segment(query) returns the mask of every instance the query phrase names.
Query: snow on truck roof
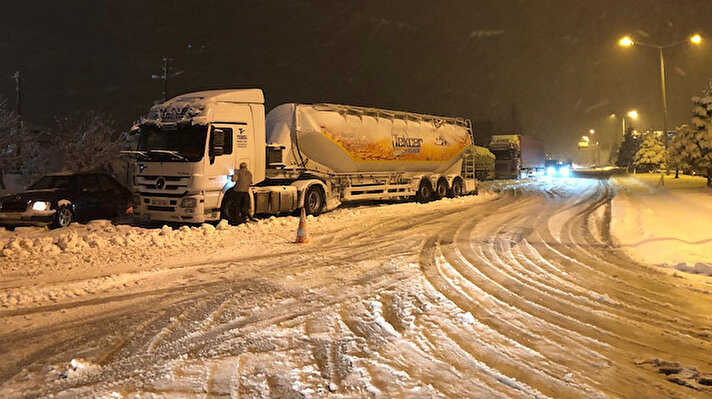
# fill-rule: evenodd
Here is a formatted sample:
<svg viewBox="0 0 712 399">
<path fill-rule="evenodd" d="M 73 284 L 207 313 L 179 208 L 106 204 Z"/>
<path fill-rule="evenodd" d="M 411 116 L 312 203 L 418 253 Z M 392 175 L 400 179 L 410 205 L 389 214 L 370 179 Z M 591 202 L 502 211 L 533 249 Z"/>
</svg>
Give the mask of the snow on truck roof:
<svg viewBox="0 0 712 399">
<path fill-rule="evenodd" d="M 245 103 L 264 103 L 264 96 L 261 89 L 225 89 L 223 90 L 212 90 L 187 93 L 172 98 L 167 102 L 186 102 L 190 103 L 195 102 L 222 102 Z"/>
<path fill-rule="evenodd" d="M 324 103 L 306 104 L 296 103 L 293 105 L 310 107 L 318 111 L 332 111 L 341 114 L 348 114 L 360 116 L 370 116 L 384 118 L 412 120 L 415 121 L 431 121 L 437 124 L 444 123 L 448 123 L 468 128 L 472 127 L 469 120 L 459 117 L 440 116 L 402 111 L 381 109 L 377 108 L 349 105 L 342 104 Z"/>
</svg>

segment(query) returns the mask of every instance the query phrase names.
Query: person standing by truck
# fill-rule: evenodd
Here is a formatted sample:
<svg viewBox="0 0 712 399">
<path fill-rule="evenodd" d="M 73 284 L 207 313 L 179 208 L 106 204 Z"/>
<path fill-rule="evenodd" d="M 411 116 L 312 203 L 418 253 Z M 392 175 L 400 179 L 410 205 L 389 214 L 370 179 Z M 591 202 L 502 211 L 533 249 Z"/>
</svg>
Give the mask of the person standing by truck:
<svg viewBox="0 0 712 399">
<path fill-rule="evenodd" d="M 249 214 L 250 202 L 249 191 L 252 184 L 252 173 L 247 168 L 247 162 L 241 162 L 237 171 L 232 177 L 232 180 L 236 183 L 233 189 L 233 195 L 235 199 L 236 208 L 230 213 L 233 219 L 229 222 L 236 224 L 254 220 L 254 218 Z"/>
</svg>

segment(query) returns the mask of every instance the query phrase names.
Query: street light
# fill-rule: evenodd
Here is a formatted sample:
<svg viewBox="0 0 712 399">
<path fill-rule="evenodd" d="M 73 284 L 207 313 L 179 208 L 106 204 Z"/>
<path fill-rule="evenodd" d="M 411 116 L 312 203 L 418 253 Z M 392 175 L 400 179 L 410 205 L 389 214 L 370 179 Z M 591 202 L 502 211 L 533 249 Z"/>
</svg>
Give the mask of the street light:
<svg viewBox="0 0 712 399">
<path fill-rule="evenodd" d="M 630 37 L 626 36 L 619 40 L 619 45 L 626 47 L 629 47 L 633 45 L 634 43 Z"/>
<path fill-rule="evenodd" d="M 698 45 L 702 42 L 702 37 L 698 34 L 694 34 L 686 40 L 677 41 L 663 46 L 634 41 L 628 35 L 619 40 L 619 45 L 625 47 L 630 47 L 634 45 L 658 49 L 659 53 L 661 82 L 661 89 L 663 108 L 663 131 L 665 147 L 667 148 L 667 99 L 665 73 L 665 63 L 663 50 L 674 46 L 688 42 Z"/>
<path fill-rule="evenodd" d="M 632 110 L 627 113 L 627 116 L 632 119 L 637 119 L 639 115 L 637 111 L 636 110 Z"/>
<path fill-rule="evenodd" d="M 589 134 L 593 134 L 591 135 L 595 134 L 595 130 L 594 129 L 590 129 L 589 132 Z"/>
</svg>

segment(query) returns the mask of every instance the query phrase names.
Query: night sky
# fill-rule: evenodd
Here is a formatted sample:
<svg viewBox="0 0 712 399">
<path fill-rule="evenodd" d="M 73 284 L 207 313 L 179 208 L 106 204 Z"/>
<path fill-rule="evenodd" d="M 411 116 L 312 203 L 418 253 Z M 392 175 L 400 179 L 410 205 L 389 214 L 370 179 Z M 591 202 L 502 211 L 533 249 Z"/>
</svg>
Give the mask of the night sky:
<svg viewBox="0 0 712 399">
<path fill-rule="evenodd" d="M 474 120 L 479 135 L 517 130 L 543 139 L 553 157 L 574 154 L 576 142 L 587 129 L 596 128 L 605 143 L 619 124 L 608 116 L 635 108 L 641 113 L 638 129 L 662 128 L 658 60 L 656 50 L 637 47 L 621 49 L 616 42 L 625 33 L 640 41 L 663 44 L 687 38 L 693 32 L 712 36 L 712 1 L 539 0 L 535 1 L 494 0 L 410 1 L 202 1 L 0 0 L 0 94 L 14 108 L 14 82 L 8 77 L 19 69 L 23 76 L 23 110 L 27 122 L 49 125 L 55 116 L 92 108 L 111 114 L 123 130 L 161 96 L 161 82 L 149 77 L 160 72 L 162 56 L 171 57 L 174 71 L 184 71 L 170 81 L 169 95 L 210 88 L 257 87 L 264 89 L 268 109 L 285 102 L 335 102 L 464 117 Z M 712 76 L 712 42 L 696 47 L 685 44 L 665 51 L 668 69 L 669 127 L 688 121 L 691 110 L 690 97 L 699 94 Z"/>
</svg>

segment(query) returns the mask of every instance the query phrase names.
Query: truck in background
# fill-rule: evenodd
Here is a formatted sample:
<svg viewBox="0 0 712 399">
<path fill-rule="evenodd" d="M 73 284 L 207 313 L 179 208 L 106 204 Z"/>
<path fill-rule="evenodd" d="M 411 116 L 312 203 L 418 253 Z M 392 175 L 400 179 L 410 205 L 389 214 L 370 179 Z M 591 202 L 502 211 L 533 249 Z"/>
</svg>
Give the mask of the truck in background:
<svg viewBox="0 0 712 399">
<path fill-rule="evenodd" d="M 195 223 L 231 218 L 232 196 L 225 194 L 234 186 L 231 176 L 242 161 L 253 174 L 254 186 L 251 193 L 251 210 L 253 214 L 271 214 L 290 213 L 302 207 L 310 214 L 316 215 L 347 201 L 410 198 L 423 202 L 447 196 L 458 196 L 477 191 L 477 179 L 462 175 L 462 153 L 473 141 L 470 121 L 462 119 L 334 104 L 282 104 L 265 116 L 264 97 L 260 89 L 205 91 L 181 95 L 152 107 L 148 114 L 132 127 L 131 132 L 140 135 L 137 150 L 128 152 L 136 156 L 134 182 L 134 214 L 145 219 Z"/>
<path fill-rule="evenodd" d="M 506 135 L 493 135 L 488 147 L 495 156 L 495 178 L 500 179 L 513 179 L 529 177 L 539 175 L 544 173 L 544 168 L 545 156 L 542 142 L 532 137 L 515 134 L 510 134 Z"/>
</svg>

